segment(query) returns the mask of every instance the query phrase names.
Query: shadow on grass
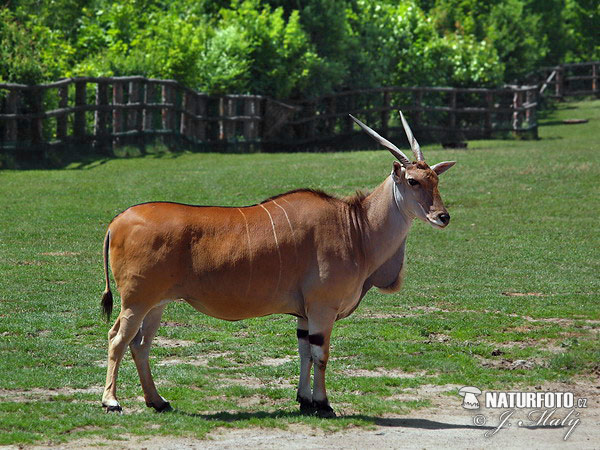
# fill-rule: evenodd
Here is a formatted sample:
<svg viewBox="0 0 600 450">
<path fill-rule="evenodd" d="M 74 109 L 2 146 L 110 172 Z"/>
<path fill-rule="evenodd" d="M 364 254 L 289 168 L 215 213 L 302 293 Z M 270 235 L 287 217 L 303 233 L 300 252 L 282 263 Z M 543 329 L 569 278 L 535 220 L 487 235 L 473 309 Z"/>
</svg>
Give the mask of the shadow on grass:
<svg viewBox="0 0 600 450">
<path fill-rule="evenodd" d="M 464 425 L 419 418 L 384 418 L 359 414 L 341 416 L 333 419 L 322 419 L 334 421 L 345 419 L 350 419 L 359 420 L 383 427 L 414 428 L 428 430 L 461 429 L 481 429 L 486 430 L 496 428 L 490 426 Z M 211 414 L 193 413 L 184 412 L 176 409 L 172 413 L 205 420 L 211 422 L 225 422 L 230 423 L 260 419 L 298 418 L 304 416 L 298 411 L 293 411 L 281 410 L 270 412 L 241 412 L 235 413 L 223 412 L 219 412 Z"/>
<path fill-rule="evenodd" d="M 50 148 L 44 146 L 37 148 L 15 148 L 11 150 L 0 150 L 0 169 L 11 170 L 91 170 L 112 160 L 145 158 L 162 159 L 175 159 L 191 151 L 188 147 L 183 146 L 179 147 L 175 146 L 170 147 L 156 145 L 145 148 L 129 145 L 103 151 L 99 151 L 89 146 L 69 144 L 60 147 Z"/>
<path fill-rule="evenodd" d="M 559 125 L 564 126 L 569 126 L 585 124 L 583 122 L 581 123 L 566 123 L 562 121 L 564 120 L 544 120 L 546 121 L 541 121 L 539 124 L 540 127 L 551 126 Z M 546 137 L 545 140 L 547 139 Z"/>
<path fill-rule="evenodd" d="M 90 170 L 100 166 L 112 160 L 148 158 L 157 159 L 174 159 L 178 158 L 186 153 L 184 150 L 180 152 L 162 153 L 152 154 L 148 154 L 137 156 L 101 156 L 99 155 L 85 159 L 64 163 L 62 168 L 69 170 Z M 62 167 L 56 167 L 59 169 Z"/>
</svg>

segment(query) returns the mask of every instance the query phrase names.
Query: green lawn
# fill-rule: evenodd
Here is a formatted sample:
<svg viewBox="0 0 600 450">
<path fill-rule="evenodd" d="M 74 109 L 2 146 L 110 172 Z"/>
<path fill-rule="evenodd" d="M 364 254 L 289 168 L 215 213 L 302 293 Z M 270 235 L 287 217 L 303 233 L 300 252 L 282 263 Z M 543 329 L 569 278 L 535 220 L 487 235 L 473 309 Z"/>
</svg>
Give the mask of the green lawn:
<svg viewBox="0 0 600 450">
<path fill-rule="evenodd" d="M 456 159 L 459 164 L 441 178 L 441 192 L 453 220 L 444 232 L 416 222 L 408 240 L 406 282 L 401 293 L 387 296 L 371 290 L 355 313 L 335 326 L 328 375 L 329 399 L 342 418 L 328 421 L 296 414 L 295 387 L 299 370 L 293 316 L 276 316 L 231 323 L 203 316 L 180 302 L 167 307 L 159 334 L 163 345 L 152 348 L 154 372 L 161 394 L 173 404 L 175 412 L 159 415 L 145 408 L 135 368 L 128 354 L 120 371 L 119 392 L 125 415 L 106 415 L 99 405 L 105 372 L 107 326 L 100 318 L 99 300 L 103 289 L 102 240 L 111 217 L 132 204 L 156 199 L 198 204 L 247 205 L 283 191 L 301 187 L 319 188 L 340 196 L 375 187 L 389 174 L 393 157 L 386 151 L 310 154 L 181 154 L 101 161 L 60 170 L 0 171 L 0 444 L 65 441 L 90 434 L 116 438 L 122 433 L 202 436 L 217 426 L 285 426 L 296 422 L 331 428 L 370 424 L 381 414 L 407 411 L 430 404 L 428 399 L 405 401 L 399 396 L 404 389 L 425 384 L 461 384 L 496 389 L 595 376 L 600 358 L 600 232 L 600 101 L 559 104 L 546 118 L 538 141 L 472 141 L 467 150 L 441 150 L 433 146 L 423 148 L 428 162 Z M 589 124 L 562 125 L 563 118 L 588 118 Z M 413 376 L 393 377 L 400 370 Z"/>
</svg>

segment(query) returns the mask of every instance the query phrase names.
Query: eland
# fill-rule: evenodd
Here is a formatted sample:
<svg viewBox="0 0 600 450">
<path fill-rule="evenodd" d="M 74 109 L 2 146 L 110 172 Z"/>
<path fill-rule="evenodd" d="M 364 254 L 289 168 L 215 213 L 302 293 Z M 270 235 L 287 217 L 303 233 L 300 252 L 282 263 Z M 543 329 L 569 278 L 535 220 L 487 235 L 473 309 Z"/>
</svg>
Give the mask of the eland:
<svg viewBox="0 0 600 450">
<path fill-rule="evenodd" d="M 336 198 L 319 191 L 301 189 L 278 195 L 253 206 L 243 207 L 196 206 L 167 202 L 154 202 L 135 205 L 115 217 L 110 224 L 104 240 L 104 268 L 106 285 L 101 304 L 108 321 L 114 307 L 109 278 L 109 252 L 112 272 L 121 296 L 121 310 L 109 333 L 107 376 L 102 402 L 107 411 L 122 411 L 116 396 L 116 382 L 120 363 L 129 345 L 140 379 L 146 405 L 160 412 L 172 409 L 170 405 L 157 391 L 149 366 L 149 350 L 168 302 L 182 299 L 204 314 L 231 321 L 274 314 L 289 314 L 297 317 L 297 334 L 300 359 L 300 376 L 297 393 L 301 412 L 326 417 L 336 417 L 326 394 L 325 378 L 332 328 L 335 322 L 350 315 L 373 286 L 389 294 L 400 290 L 403 278 L 406 238 L 414 219 L 418 218 L 436 228 L 445 228 L 451 220 L 438 191 L 438 177 L 456 162 L 441 162 L 430 167 L 424 160 L 423 154 L 404 117 L 399 113 L 416 161 L 412 161 L 396 146 L 352 116 L 353 120 L 372 137 L 390 150 L 395 158 L 391 173 L 372 193 L 345 199 Z M 314 365 L 314 378 L 311 390 L 311 370 Z"/>
</svg>

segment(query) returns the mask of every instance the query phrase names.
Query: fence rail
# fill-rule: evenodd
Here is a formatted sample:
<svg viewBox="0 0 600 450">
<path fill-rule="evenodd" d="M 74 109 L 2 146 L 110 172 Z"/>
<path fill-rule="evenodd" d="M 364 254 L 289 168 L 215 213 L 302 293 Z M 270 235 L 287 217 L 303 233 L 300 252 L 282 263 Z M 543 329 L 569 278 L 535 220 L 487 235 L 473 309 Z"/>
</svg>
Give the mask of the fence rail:
<svg viewBox="0 0 600 450">
<path fill-rule="evenodd" d="M 536 111 L 538 86 L 508 86 L 498 89 L 427 87 L 392 87 L 346 91 L 289 104 L 258 95 L 230 95 L 212 96 L 192 90 L 173 80 L 161 80 L 136 77 L 92 77 L 70 78 L 43 85 L 0 84 L 0 150 L 24 153 L 28 150 L 45 150 L 56 147 L 91 145 L 96 150 L 102 151 L 128 144 L 143 146 L 156 138 L 179 145 L 183 142 L 219 149 L 233 145 L 253 145 L 267 150 L 351 145 L 352 137 L 359 136 L 358 130 L 348 117 L 349 113 L 360 116 L 370 125 L 387 134 L 401 130 L 396 110 L 401 109 L 408 114 L 411 125 L 425 140 L 454 141 L 475 137 L 490 137 L 496 132 L 537 133 Z"/>
<path fill-rule="evenodd" d="M 554 98 L 561 98 L 569 96 L 582 96 L 591 95 L 600 96 L 600 61 L 593 61 L 591 62 L 565 64 L 549 67 L 542 67 L 535 76 L 537 82 L 541 83 L 540 93 Z"/>
</svg>

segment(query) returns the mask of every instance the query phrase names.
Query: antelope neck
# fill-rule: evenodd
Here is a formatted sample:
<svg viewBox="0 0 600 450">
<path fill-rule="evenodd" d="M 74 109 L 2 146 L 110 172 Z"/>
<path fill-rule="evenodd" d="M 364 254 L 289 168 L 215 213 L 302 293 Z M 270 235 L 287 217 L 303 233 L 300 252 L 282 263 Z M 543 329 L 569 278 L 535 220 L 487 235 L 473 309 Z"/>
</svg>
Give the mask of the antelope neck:
<svg viewBox="0 0 600 450">
<path fill-rule="evenodd" d="M 365 242 L 367 261 L 371 269 L 379 267 L 395 254 L 408 234 L 414 218 L 405 207 L 402 195 L 391 175 L 365 199 L 364 205 L 369 224 L 367 228 Z"/>
</svg>

